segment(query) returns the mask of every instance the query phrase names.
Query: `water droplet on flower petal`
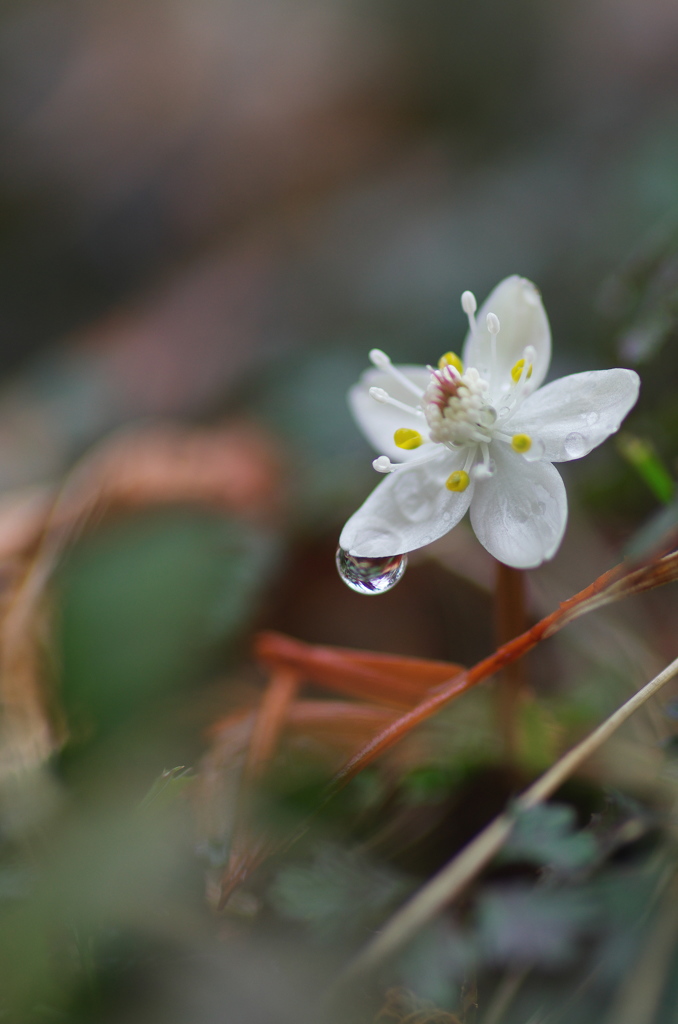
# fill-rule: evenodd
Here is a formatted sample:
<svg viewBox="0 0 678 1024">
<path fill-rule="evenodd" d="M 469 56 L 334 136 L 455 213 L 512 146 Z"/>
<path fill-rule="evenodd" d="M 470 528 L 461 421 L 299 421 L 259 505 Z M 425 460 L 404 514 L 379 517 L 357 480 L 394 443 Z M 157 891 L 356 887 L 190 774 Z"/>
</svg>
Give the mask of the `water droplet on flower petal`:
<svg viewBox="0 0 678 1024">
<path fill-rule="evenodd" d="M 545 446 L 543 441 L 537 438 L 532 441 L 531 447 L 521 455 L 526 461 L 531 462 L 537 461 L 544 457 L 545 451 Z"/>
<path fill-rule="evenodd" d="M 497 411 L 491 406 L 485 406 L 480 412 L 478 417 L 480 425 L 487 427 L 493 426 L 497 419 Z"/>
<path fill-rule="evenodd" d="M 571 432 L 565 437 L 564 446 L 566 454 L 572 459 L 579 458 L 587 454 L 589 447 L 588 439 L 580 433 L 576 432 Z"/>
<path fill-rule="evenodd" d="M 407 566 L 407 555 L 403 554 L 379 558 L 356 557 L 339 547 L 336 553 L 336 563 L 339 574 L 348 587 L 359 593 L 370 595 L 384 593 L 392 589 L 399 581 L 403 575 Z"/>
<path fill-rule="evenodd" d="M 585 420 L 586 419 L 587 424 L 592 426 L 596 424 L 600 418 L 599 413 L 595 411 L 591 411 L 586 414 Z"/>
</svg>

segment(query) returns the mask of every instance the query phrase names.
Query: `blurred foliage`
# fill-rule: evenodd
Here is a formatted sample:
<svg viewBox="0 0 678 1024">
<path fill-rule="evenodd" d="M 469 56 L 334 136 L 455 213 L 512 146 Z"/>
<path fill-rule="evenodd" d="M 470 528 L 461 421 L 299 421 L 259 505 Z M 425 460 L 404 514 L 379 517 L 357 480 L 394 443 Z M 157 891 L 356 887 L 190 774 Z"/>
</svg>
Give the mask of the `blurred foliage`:
<svg viewBox="0 0 678 1024">
<path fill-rule="evenodd" d="M 281 869 L 276 878 L 270 894 L 273 905 L 284 917 L 309 924 L 317 936 L 324 939 L 367 936 L 388 910 L 406 895 L 411 885 L 408 880 L 369 860 L 363 853 L 321 844 L 315 854 L 313 863 L 305 868 L 300 865 L 290 865 Z"/>
<path fill-rule="evenodd" d="M 576 815 L 572 806 L 552 804 L 536 807 L 518 816 L 517 823 L 502 852 L 502 859 L 524 860 L 568 872 L 573 872 L 590 864 L 596 858 L 597 848 L 594 836 L 589 833 L 573 831 Z"/>
<path fill-rule="evenodd" d="M 471 287 L 480 298 L 506 273 L 525 273 L 541 287 L 554 334 L 554 375 L 611 365 L 635 365 L 644 378 L 640 402 L 627 421 L 632 446 L 610 444 L 565 470 L 572 514 L 563 551 L 530 579 L 530 615 L 537 619 L 627 553 L 636 559 L 675 540 L 678 348 L 678 14 L 662 0 L 560 4 L 471 0 L 279 0 L 140 0 L 104 6 L 89 0 L 20 0 L 0 10 L 0 552 L 0 610 L 9 612 L 42 536 L 24 537 L 34 508 L 88 448 L 121 424 L 177 422 L 210 428 L 234 417 L 260 425 L 280 459 L 285 483 L 241 508 L 232 497 L 187 496 L 188 504 L 99 513 L 61 554 L 29 633 L 42 671 L 35 692 L 64 720 L 67 741 L 48 763 L 0 761 L 0 1019 L 19 1024 L 222 1024 L 318 1024 L 327 987 L 402 900 L 454 856 L 517 792 L 674 655 L 678 598 L 670 587 L 577 623 L 526 661 L 534 693 L 521 709 L 520 770 L 503 764 L 492 684 L 465 695 L 325 804 L 326 780 L 368 737 L 364 721 L 331 720 L 286 730 L 247 804 L 255 840 L 294 832 L 299 842 L 274 853 L 217 914 L 215 892 L 244 812 L 239 787 L 264 678 L 247 653 L 253 628 L 284 628 L 313 641 L 469 662 L 492 649 L 491 569 L 463 531 L 413 563 L 396 592 L 366 603 L 337 580 L 332 556 L 341 522 L 372 487 L 371 456 L 346 410 L 345 395 L 377 345 L 402 362 L 429 363 L 461 343 L 465 327 L 458 294 Z M 357 990 L 333 1024 L 662 1024 L 678 1016 L 676 690 L 633 720 L 551 803 L 520 816 L 505 851 L 393 961 Z M 339 695 L 304 686 L 299 697 L 328 707 Z"/>
<path fill-rule="evenodd" d="M 157 714 L 159 700 L 198 681 L 215 661 L 216 652 L 228 653 L 249 617 L 272 564 L 272 538 L 242 523 L 207 514 L 180 510 L 172 512 L 142 514 L 113 524 L 81 540 L 64 561 L 57 579 L 61 617 L 59 636 L 61 691 L 65 711 L 76 737 L 113 730 L 138 715 Z"/>
</svg>

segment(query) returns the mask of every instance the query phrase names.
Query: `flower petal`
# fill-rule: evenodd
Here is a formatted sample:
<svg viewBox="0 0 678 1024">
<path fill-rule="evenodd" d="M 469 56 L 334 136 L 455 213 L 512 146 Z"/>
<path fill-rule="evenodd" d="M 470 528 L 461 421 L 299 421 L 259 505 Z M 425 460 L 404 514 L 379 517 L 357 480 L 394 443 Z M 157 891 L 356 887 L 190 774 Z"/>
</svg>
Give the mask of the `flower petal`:
<svg viewBox="0 0 678 1024">
<path fill-rule="evenodd" d="M 495 442 L 491 449 L 496 465 L 496 472 L 489 480 L 477 481 L 471 509 L 471 522 L 476 535 L 485 548 L 500 561 L 516 568 L 533 568 L 554 556 L 561 542 L 567 521 L 567 499 L 564 484 L 557 470 L 548 462 L 528 462 L 505 444 Z"/>
<path fill-rule="evenodd" d="M 443 451 L 441 457 L 428 463 L 389 474 L 345 525 L 338 542 L 342 548 L 357 557 L 384 557 L 403 553 L 423 547 L 446 533 L 456 525 L 468 509 L 474 491 L 474 481 L 464 492 L 451 492 L 444 485 L 451 471 L 462 468 L 466 452 L 454 453 Z"/>
<path fill-rule="evenodd" d="M 384 389 L 395 399 L 413 406 L 417 405 L 417 398 L 386 371 L 375 368 L 366 371 L 357 384 L 348 393 L 349 406 L 363 433 L 379 454 L 384 454 L 397 461 L 407 461 L 421 457 L 421 450 L 403 450 L 394 445 L 393 436 L 397 429 L 405 427 L 420 431 L 424 437 L 428 437 L 428 426 L 424 418 L 416 415 L 414 411 L 410 414 L 388 405 L 378 402 L 369 395 L 369 389 L 376 386 Z M 424 392 L 431 378 L 430 372 L 424 367 L 414 366 L 398 366 L 399 370 Z"/>
<path fill-rule="evenodd" d="M 564 377 L 550 383 L 528 397 L 506 424 L 511 433 L 526 433 L 544 444 L 544 458 L 552 462 L 563 462 L 583 457 L 619 429 L 621 422 L 637 400 L 640 382 L 638 375 L 632 370 L 617 368 L 606 370 L 585 372 Z"/>
<path fill-rule="evenodd" d="M 532 363 L 533 371 L 526 385 L 526 392 L 534 391 L 545 378 L 551 359 L 551 337 L 549 324 L 538 289 L 530 280 L 514 275 L 502 281 L 491 293 L 477 313 L 477 330 L 474 335 L 469 331 L 464 344 L 463 353 L 464 366 L 475 366 L 483 376 L 490 381 L 490 392 L 495 402 L 503 390 L 508 390 L 512 384 L 511 371 L 528 345 L 534 348 L 536 355 Z M 496 358 L 495 373 L 491 374 L 491 336 L 487 328 L 486 319 L 489 312 L 495 313 L 500 322 L 500 329 L 496 342 Z"/>
</svg>

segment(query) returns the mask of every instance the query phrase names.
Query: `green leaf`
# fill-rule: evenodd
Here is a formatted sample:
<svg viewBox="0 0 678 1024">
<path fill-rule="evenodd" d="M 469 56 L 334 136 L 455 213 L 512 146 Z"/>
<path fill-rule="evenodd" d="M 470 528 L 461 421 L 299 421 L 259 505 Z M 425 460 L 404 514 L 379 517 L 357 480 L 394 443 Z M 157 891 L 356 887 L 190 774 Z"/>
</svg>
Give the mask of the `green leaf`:
<svg viewBox="0 0 678 1024">
<path fill-rule="evenodd" d="M 567 965 L 574 957 L 581 940 L 598 921 L 599 908 L 585 888 L 555 890 L 542 886 L 516 885 L 496 887 L 481 894 L 478 904 L 479 939 L 486 961 L 513 966 L 540 965 L 547 968 Z"/>
<path fill-rule="evenodd" d="M 657 499 L 663 504 L 668 504 L 674 495 L 675 487 L 674 480 L 655 450 L 651 443 L 628 433 L 619 434 L 617 442 L 619 450 L 624 457 L 633 467 Z"/>
<path fill-rule="evenodd" d="M 287 865 L 280 870 L 270 890 L 270 898 L 278 913 L 287 918 L 308 924 L 320 936 L 326 939 L 366 930 L 378 922 L 388 908 L 405 895 L 410 887 L 408 880 L 388 867 L 378 865 L 359 851 L 345 849 L 333 844 L 323 843 L 310 865 Z"/>
<path fill-rule="evenodd" d="M 230 645 L 251 614 L 271 562 L 271 539 L 239 522 L 192 510 L 175 509 L 138 515 L 115 522 L 84 538 L 67 556 L 56 578 L 58 617 L 56 639 L 61 665 L 61 691 L 70 723 L 76 734 L 92 735 L 118 727 L 164 695 L 178 691 L 204 674 L 219 647 Z"/>
<path fill-rule="evenodd" d="M 592 864 L 598 853 L 597 843 L 592 833 L 575 830 L 576 816 L 574 809 L 565 804 L 547 804 L 538 806 L 518 815 L 513 831 L 502 852 L 501 860 L 526 861 L 566 871 L 575 871 Z"/>
</svg>

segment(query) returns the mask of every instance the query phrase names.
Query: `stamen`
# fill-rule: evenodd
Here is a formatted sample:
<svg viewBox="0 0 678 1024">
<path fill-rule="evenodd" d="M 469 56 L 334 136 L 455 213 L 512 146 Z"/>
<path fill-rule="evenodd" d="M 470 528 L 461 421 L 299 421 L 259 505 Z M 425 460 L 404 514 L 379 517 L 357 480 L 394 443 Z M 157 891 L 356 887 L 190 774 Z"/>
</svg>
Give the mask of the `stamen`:
<svg viewBox="0 0 678 1024">
<path fill-rule="evenodd" d="M 408 428 L 400 428 L 394 432 L 394 443 L 400 448 L 407 450 L 412 450 L 417 448 L 423 444 L 424 440 L 422 436 L 418 431 Z"/>
<path fill-rule="evenodd" d="M 393 365 L 389 356 L 381 350 L 375 348 L 370 351 L 369 357 L 374 366 L 387 372 L 408 390 L 419 398 L 424 394 L 423 390 L 416 385 L 404 374 Z"/>
<path fill-rule="evenodd" d="M 423 412 L 398 400 L 391 397 L 384 389 L 377 387 L 370 387 L 369 392 L 370 396 L 375 400 L 383 404 L 388 404 L 408 413 L 418 416 L 423 416 Z"/>
<path fill-rule="evenodd" d="M 461 375 L 463 374 L 463 363 L 457 354 L 451 351 L 450 351 L 441 356 L 438 362 L 438 368 L 442 370 L 444 366 L 449 365 Z"/>
<path fill-rule="evenodd" d="M 518 383 L 522 375 L 525 364 L 525 359 L 521 358 L 516 362 L 511 371 L 511 376 L 515 384 Z M 527 379 L 531 378 L 533 371 L 533 364 L 530 363 L 527 370 Z"/>
<path fill-rule="evenodd" d="M 516 384 L 512 392 L 511 399 L 516 406 L 522 400 L 532 369 L 534 360 L 536 359 L 536 350 L 531 346 L 526 346 L 523 353 L 524 364 L 521 369 L 520 375 Z"/>
<path fill-rule="evenodd" d="M 404 471 L 415 468 L 423 464 L 441 457 L 445 452 L 444 446 L 438 445 L 434 445 L 431 451 L 419 458 L 410 460 L 406 462 L 394 463 L 386 456 L 381 456 L 374 460 L 372 464 L 373 468 L 378 472 L 383 473 L 391 473 Z"/>
<path fill-rule="evenodd" d="M 483 460 L 482 464 L 476 465 L 472 472 L 473 478 L 477 480 L 484 480 L 488 479 L 494 475 L 494 465 L 490 457 L 489 451 L 489 447 L 487 443 L 481 443 L 481 448 L 483 456 Z"/>
<path fill-rule="evenodd" d="M 506 396 L 504 400 L 506 404 L 501 407 L 497 423 L 498 427 L 511 417 L 522 400 L 528 381 L 532 373 L 534 360 L 536 359 L 536 349 L 532 346 L 526 346 L 523 352 L 523 356 L 516 363 L 510 374 L 515 383 L 513 388 Z M 514 378 L 514 372 L 518 367 L 518 378 Z M 494 436 L 498 436 L 496 430 Z"/>
<path fill-rule="evenodd" d="M 462 492 L 468 488 L 470 480 L 468 473 L 463 470 L 456 470 L 447 479 L 445 485 L 447 489 L 453 492 Z"/>
<path fill-rule="evenodd" d="M 486 321 L 487 329 L 491 337 L 491 355 L 490 380 L 493 381 L 496 379 L 496 370 L 497 362 L 496 355 L 497 335 L 500 330 L 500 323 L 498 318 L 493 312 L 487 313 Z"/>
<path fill-rule="evenodd" d="M 467 316 L 470 330 L 474 336 L 477 332 L 477 328 L 475 314 L 477 307 L 477 303 L 474 294 L 467 290 L 462 293 L 461 300 L 462 309 Z"/>
<path fill-rule="evenodd" d="M 520 454 L 524 454 L 530 450 L 532 446 L 532 439 L 526 432 L 513 435 L 511 442 L 513 450 Z"/>
</svg>

